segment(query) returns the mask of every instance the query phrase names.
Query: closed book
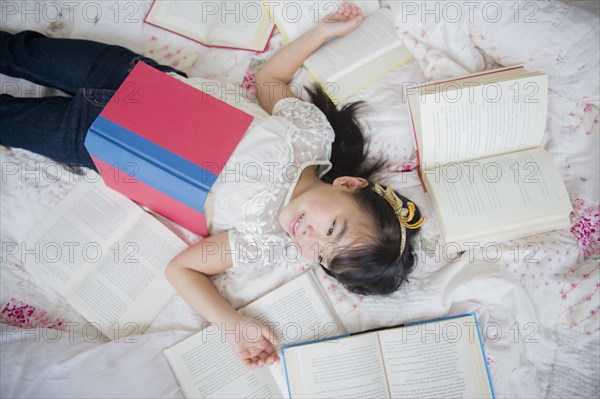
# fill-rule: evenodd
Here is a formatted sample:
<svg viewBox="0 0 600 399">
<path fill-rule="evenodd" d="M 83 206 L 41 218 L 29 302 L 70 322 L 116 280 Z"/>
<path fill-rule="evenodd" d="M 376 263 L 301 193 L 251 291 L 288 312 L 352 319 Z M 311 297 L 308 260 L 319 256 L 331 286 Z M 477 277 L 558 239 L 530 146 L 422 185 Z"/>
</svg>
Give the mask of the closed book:
<svg viewBox="0 0 600 399">
<path fill-rule="evenodd" d="M 108 186 L 195 233 L 206 236 L 207 232 L 204 205 L 208 193 L 253 119 L 250 115 L 179 80 L 140 62 L 136 65 L 87 132 L 85 144 L 97 168 Z"/>
</svg>

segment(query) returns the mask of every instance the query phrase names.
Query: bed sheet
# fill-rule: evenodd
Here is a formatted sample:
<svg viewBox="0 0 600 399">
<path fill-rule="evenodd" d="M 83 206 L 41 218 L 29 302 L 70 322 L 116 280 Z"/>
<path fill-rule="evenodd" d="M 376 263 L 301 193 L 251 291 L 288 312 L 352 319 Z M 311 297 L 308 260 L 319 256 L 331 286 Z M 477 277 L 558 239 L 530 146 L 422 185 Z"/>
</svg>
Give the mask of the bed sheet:
<svg viewBox="0 0 600 399">
<path fill-rule="evenodd" d="M 370 157 L 383 156 L 390 162 L 379 180 L 400 190 L 422 207 L 429 219 L 420 236 L 417 267 L 408 285 L 388 297 L 367 297 L 351 294 L 322 272 L 316 272 L 328 296 L 349 331 L 354 331 L 466 312 L 476 312 L 480 321 L 489 368 L 497 397 L 596 397 L 600 390 L 599 351 L 600 254 L 599 161 L 599 50 L 598 15 L 564 3 L 543 1 L 443 3 L 399 1 L 381 1 L 394 10 L 396 29 L 415 58 L 351 97 L 369 103 L 360 120 L 371 140 Z M 440 247 L 441 240 L 427 199 L 418 182 L 412 134 L 402 90 L 406 84 L 462 75 L 503 65 L 524 64 L 529 69 L 547 72 L 550 80 L 548 125 L 543 146 L 552 153 L 566 184 L 574 208 L 570 228 L 499 244 L 491 251 L 480 249 L 457 256 Z M 105 343 L 92 341 L 81 328 L 86 322 L 57 294 L 32 277 L 15 258 L 5 255 L 3 246 L 0 291 L 2 338 L 1 390 L 3 397 L 99 396 L 182 397 L 160 351 L 201 327 L 202 320 L 177 295 L 135 343 Z M 86 38 L 125 46 L 197 76 L 231 81 L 252 90 L 253 71 L 284 42 L 276 30 L 265 53 L 208 48 L 142 23 L 150 1 L 104 2 L 38 2 L 3 2 L 3 30 L 34 29 L 55 37 Z M 31 229 L 82 177 L 28 151 L 2 149 L 1 242 L 18 244 Z M 214 279 L 217 287 L 234 305 L 241 306 L 306 270 L 308 264 L 283 264 L 262 270 L 231 270 Z M 28 96 L 54 95 L 54 91 L 2 75 L 2 91 Z M 200 238 L 161 218 L 163 222 L 191 244 Z M 310 77 L 301 70 L 295 78 L 298 83 L 310 83 Z M 9 3 L 17 6 L 16 13 L 5 7 Z M 59 4 L 61 14 L 51 14 Z"/>
</svg>

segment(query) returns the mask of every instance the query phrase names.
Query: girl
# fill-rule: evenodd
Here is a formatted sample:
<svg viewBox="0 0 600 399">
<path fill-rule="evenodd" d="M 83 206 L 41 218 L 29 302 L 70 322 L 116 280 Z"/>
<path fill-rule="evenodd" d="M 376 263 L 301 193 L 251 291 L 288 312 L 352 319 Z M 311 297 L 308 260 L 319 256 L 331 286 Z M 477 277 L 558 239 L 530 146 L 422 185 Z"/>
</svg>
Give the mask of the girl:
<svg viewBox="0 0 600 399">
<path fill-rule="evenodd" d="M 296 98 L 288 83 L 307 56 L 328 40 L 346 34 L 360 24 L 362 17 L 360 8 L 342 2 L 339 11 L 273 55 L 256 74 L 258 101 L 264 112 L 247 103 L 235 103 L 257 117 L 211 190 L 207 213 L 211 235 L 179 254 L 167 265 L 166 276 L 184 299 L 203 317 L 229 331 L 245 331 L 254 326 L 260 337 L 227 334 L 232 348 L 248 366 L 261 366 L 279 360 L 274 348 L 280 344 L 269 329 L 257 321 L 240 315 L 218 294 L 209 277 L 232 267 L 256 267 L 299 255 L 320 264 L 327 273 L 336 278 L 351 291 L 364 294 L 387 294 L 396 290 L 412 270 L 414 262 L 411 240 L 423 221 L 418 210 L 405 198 L 368 180 L 383 165 L 380 161 L 369 167 L 365 166 L 365 142 L 355 118 L 359 104 L 348 105 L 338 110 L 319 89 L 309 92 L 314 105 Z M 9 75 L 25 77 L 38 83 L 55 86 L 74 95 L 72 99 L 16 99 L 2 95 L 1 141 L 3 145 L 24 147 L 51 157 L 62 162 L 94 167 L 82 143 L 87 129 L 132 66 L 140 57 L 122 48 L 87 42 L 46 39 L 30 33 L 33 38 L 17 38 L 3 33 L 1 72 Z M 76 50 L 73 59 L 66 58 L 61 68 L 74 69 L 69 77 L 64 76 L 64 70 L 49 70 L 26 60 L 64 49 Z M 142 61 L 175 76 L 181 73 L 148 59 Z M 206 81 L 190 79 L 189 84 L 202 85 Z M 45 79 L 39 76 L 61 74 Z M 86 87 L 102 87 L 97 91 Z M 48 48 L 46 54 L 39 48 Z"/>
</svg>

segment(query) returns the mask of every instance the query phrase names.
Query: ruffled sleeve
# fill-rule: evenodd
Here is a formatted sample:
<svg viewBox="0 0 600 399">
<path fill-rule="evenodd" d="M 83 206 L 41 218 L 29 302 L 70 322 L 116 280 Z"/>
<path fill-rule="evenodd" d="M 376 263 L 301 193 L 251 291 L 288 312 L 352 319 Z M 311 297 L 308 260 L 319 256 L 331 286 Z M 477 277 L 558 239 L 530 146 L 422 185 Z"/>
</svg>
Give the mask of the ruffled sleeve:
<svg viewBox="0 0 600 399">
<path fill-rule="evenodd" d="M 285 118 L 293 127 L 290 131 L 291 136 L 290 138 L 294 153 L 294 161 L 299 164 L 319 160 L 329 160 L 331 155 L 331 145 L 335 138 L 334 132 L 326 117 L 317 106 L 311 103 L 295 98 L 288 97 L 280 100 L 276 103 L 273 109 L 273 115 Z"/>
</svg>

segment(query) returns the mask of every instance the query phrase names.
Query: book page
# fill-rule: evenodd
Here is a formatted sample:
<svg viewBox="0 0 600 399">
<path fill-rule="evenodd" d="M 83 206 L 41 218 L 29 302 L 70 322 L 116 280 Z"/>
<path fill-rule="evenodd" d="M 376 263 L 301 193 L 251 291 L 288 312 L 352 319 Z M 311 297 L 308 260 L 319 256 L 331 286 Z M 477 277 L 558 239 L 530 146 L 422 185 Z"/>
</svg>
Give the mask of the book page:
<svg viewBox="0 0 600 399">
<path fill-rule="evenodd" d="M 379 344 L 376 333 L 368 333 L 355 336 L 298 346 L 285 349 L 286 363 L 290 380 L 290 388 L 293 397 L 327 398 L 368 397 L 385 398 L 389 397 Z"/>
<path fill-rule="evenodd" d="M 164 354 L 167 359 L 186 398 L 279 398 L 284 396 L 275 383 L 270 372 L 266 367 L 258 368 L 248 368 L 241 362 L 217 327 L 209 326 L 191 337 L 165 350 Z"/>
<path fill-rule="evenodd" d="M 152 8 L 145 21 L 195 40 L 207 45 L 245 48 L 257 51 L 263 50 L 269 38 L 274 25 L 266 8 L 260 0 L 228 1 L 175 0 L 177 1 L 160 1 L 153 3 Z"/>
<path fill-rule="evenodd" d="M 274 330 L 282 345 L 287 345 L 304 341 L 321 339 L 347 333 L 343 325 L 329 303 L 313 273 L 309 271 L 299 276 L 263 297 L 241 309 L 240 313 L 258 320 L 266 324 Z"/>
<path fill-rule="evenodd" d="M 423 176 L 439 222 L 447 242 L 461 243 L 467 241 L 476 242 L 483 246 L 486 240 L 494 240 L 501 241 L 539 232 L 550 224 L 554 224 L 554 229 L 568 226 L 571 204 L 560 174 L 549 153 L 540 148 L 518 152 L 476 161 L 448 164 L 432 170 L 423 171 Z"/>
<path fill-rule="evenodd" d="M 103 258 L 113 256 L 113 249 L 118 244 L 120 237 L 144 215 L 143 209 L 122 195 L 115 192 L 105 186 L 98 174 L 90 172 L 72 191 L 26 236 L 24 246 L 35 251 L 35 253 L 24 257 L 23 262 L 28 270 L 40 278 L 65 297 L 76 288 L 97 265 Z"/>
<path fill-rule="evenodd" d="M 28 269 L 63 295 L 71 305 L 89 321 L 95 323 L 102 333 L 114 340 L 141 333 L 173 296 L 175 292 L 164 276 L 163 271 L 169 260 L 188 246 L 158 221 L 129 199 L 107 187 L 98 175 L 94 174 L 98 179 L 83 179 L 34 230 L 26 239 L 29 246 L 41 249 L 36 259 L 25 263 Z"/>
<path fill-rule="evenodd" d="M 236 47 L 244 46 L 258 51 L 263 49 L 266 45 L 272 31 L 274 24 L 266 8 L 260 0 L 246 0 L 243 2 L 229 2 L 225 1 L 220 4 L 220 12 L 219 23 L 214 23 L 208 35 L 208 39 L 211 44 L 218 45 Z"/>
<path fill-rule="evenodd" d="M 340 0 L 325 1 L 313 0 L 294 1 L 292 0 L 263 0 L 263 3 L 267 6 L 286 42 L 289 42 L 300 36 L 326 17 L 338 10 Z M 366 16 L 374 12 L 380 8 L 379 0 L 348 0 L 348 2 L 358 5 Z"/>
<path fill-rule="evenodd" d="M 153 3 L 152 8 L 146 18 L 146 22 L 179 34 L 207 45 L 244 48 L 256 51 L 262 51 L 266 45 L 273 29 L 274 23 L 260 0 L 230 1 L 175 0 L 177 1 L 158 1 Z"/>
<path fill-rule="evenodd" d="M 439 84 L 427 85 L 425 91 L 431 90 L 436 92 L 411 99 L 412 116 L 420 115 L 419 125 L 421 132 L 417 136 L 421 141 L 419 145 L 421 160 L 423 169 L 432 168 L 437 163 L 457 162 L 491 156 L 538 146 L 541 142 L 545 128 L 547 112 L 547 75 L 542 75 L 507 81 L 465 87 L 458 83 L 451 81 Z M 418 105 L 420 112 L 413 112 Z M 446 89 L 440 91 L 440 85 Z"/>
<path fill-rule="evenodd" d="M 102 332 L 111 332 L 109 338 L 114 340 L 143 332 L 150 324 L 161 310 L 175 294 L 175 290 L 165 277 L 164 270 L 170 260 L 188 246 L 172 233 L 156 219 L 149 215 L 144 215 L 113 248 L 113 253 L 102 260 L 79 287 L 66 298 L 87 319 L 99 323 Z"/>
<path fill-rule="evenodd" d="M 381 345 L 391 396 L 395 398 L 434 397 L 465 397 L 488 398 L 492 397 L 487 378 L 487 373 L 474 318 L 470 316 L 465 318 L 458 318 L 382 331 L 378 333 Z M 471 356 L 473 350 L 478 356 Z"/>
<path fill-rule="evenodd" d="M 333 310 L 312 272 L 307 272 L 266 296 L 240 310 L 241 313 L 254 318 L 271 327 L 279 339 L 282 346 L 305 341 L 322 339 L 347 333 L 344 326 Z M 276 380 L 282 391 L 287 392 L 287 387 L 284 362 L 280 362 L 270 367 Z"/>
<path fill-rule="evenodd" d="M 211 11 L 218 3 L 214 2 L 190 0 L 181 0 L 177 1 L 155 1 L 146 19 L 148 23 L 154 24 L 174 32 L 179 33 L 201 42 L 206 42 L 208 33 L 213 23 L 213 11 Z"/>
<path fill-rule="evenodd" d="M 335 80 L 355 69 L 367 64 L 371 60 L 395 48 L 402 47 L 402 43 L 395 31 L 390 9 L 382 8 L 364 19 L 358 27 L 348 34 L 334 39 L 326 43 L 307 58 L 304 64 L 319 80 L 327 82 Z"/>
<path fill-rule="evenodd" d="M 374 58 L 370 59 L 368 63 L 357 63 L 356 66 L 348 70 L 346 75 L 340 76 L 333 82 L 321 81 L 324 90 L 335 104 L 338 104 L 369 84 L 378 79 L 394 68 L 402 64 L 407 61 L 412 57 L 409 51 L 403 46 L 394 46 L 390 50 L 385 52 Z"/>
</svg>

